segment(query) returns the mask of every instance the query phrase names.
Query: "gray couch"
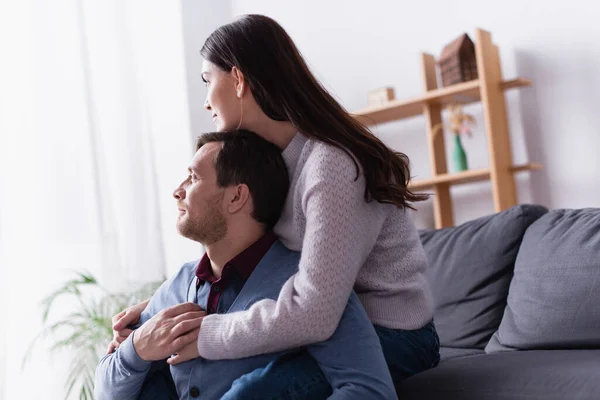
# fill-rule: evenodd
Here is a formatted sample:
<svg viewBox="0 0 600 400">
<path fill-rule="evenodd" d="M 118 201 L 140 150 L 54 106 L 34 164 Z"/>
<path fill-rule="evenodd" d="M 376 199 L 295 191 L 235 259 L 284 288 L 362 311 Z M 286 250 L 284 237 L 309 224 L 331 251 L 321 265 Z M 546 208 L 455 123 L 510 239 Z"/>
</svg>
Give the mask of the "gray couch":
<svg viewBox="0 0 600 400">
<path fill-rule="evenodd" d="M 544 207 L 533 205 L 519 205 L 509 210 L 447 229 L 422 231 L 421 238 L 429 259 L 428 277 L 432 287 L 436 306 L 435 321 L 440 338 L 442 359 L 438 367 L 407 379 L 397 388 L 400 399 L 600 399 L 600 209 L 562 210 L 549 211 Z"/>
</svg>

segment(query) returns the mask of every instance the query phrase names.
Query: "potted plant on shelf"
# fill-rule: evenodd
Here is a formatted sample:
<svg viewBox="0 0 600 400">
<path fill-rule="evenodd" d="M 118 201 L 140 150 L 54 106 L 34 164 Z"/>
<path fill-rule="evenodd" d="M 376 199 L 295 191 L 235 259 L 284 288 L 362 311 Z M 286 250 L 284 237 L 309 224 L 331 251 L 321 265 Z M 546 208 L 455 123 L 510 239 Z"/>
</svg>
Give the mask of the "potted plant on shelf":
<svg viewBox="0 0 600 400">
<path fill-rule="evenodd" d="M 468 162 L 465 150 L 462 145 L 461 136 L 462 135 L 472 136 L 471 126 L 475 126 L 475 119 L 472 115 L 464 113 L 460 104 L 452 103 L 447 106 L 449 123 L 445 124 L 441 123 L 434 126 L 433 133 L 435 135 L 439 134 L 445 128 L 450 130 L 454 135 L 454 146 L 452 154 L 452 164 L 454 172 L 459 172 L 468 170 Z"/>
<path fill-rule="evenodd" d="M 138 303 L 152 296 L 162 282 L 153 282 L 140 285 L 125 293 L 116 293 L 108 291 L 89 273 L 76 272 L 76 277 L 67 281 L 60 287 L 45 298 L 41 303 L 43 328 L 41 332 L 30 345 L 23 360 L 23 368 L 30 358 L 34 346 L 41 338 L 49 341 L 49 350 L 52 354 L 63 352 L 71 359 L 70 368 L 65 380 L 65 386 L 66 390 L 65 399 L 75 390 L 79 398 L 93 400 L 95 369 L 112 338 L 112 316 L 118 313 L 128 306 Z M 49 316 L 55 301 L 60 298 L 67 298 L 76 305 L 72 312 L 57 321 L 50 322 Z"/>
</svg>

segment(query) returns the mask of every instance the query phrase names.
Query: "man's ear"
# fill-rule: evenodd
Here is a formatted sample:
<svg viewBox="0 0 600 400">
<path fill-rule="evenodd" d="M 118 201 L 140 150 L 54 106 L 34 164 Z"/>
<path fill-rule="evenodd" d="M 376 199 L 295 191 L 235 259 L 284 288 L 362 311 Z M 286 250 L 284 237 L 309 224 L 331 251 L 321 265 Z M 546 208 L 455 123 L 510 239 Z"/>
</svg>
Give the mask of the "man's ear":
<svg viewBox="0 0 600 400">
<path fill-rule="evenodd" d="M 228 195 L 228 201 L 227 208 L 228 212 L 232 214 L 238 212 L 251 202 L 250 192 L 248 186 L 244 184 L 239 184 L 232 187 L 231 191 Z"/>
<path fill-rule="evenodd" d="M 236 67 L 234 66 L 232 69 L 231 73 L 233 78 L 235 82 L 235 87 L 236 95 L 238 98 L 242 98 L 244 94 L 245 88 L 246 86 L 245 77 L 241 71 Z"/>
</svg>

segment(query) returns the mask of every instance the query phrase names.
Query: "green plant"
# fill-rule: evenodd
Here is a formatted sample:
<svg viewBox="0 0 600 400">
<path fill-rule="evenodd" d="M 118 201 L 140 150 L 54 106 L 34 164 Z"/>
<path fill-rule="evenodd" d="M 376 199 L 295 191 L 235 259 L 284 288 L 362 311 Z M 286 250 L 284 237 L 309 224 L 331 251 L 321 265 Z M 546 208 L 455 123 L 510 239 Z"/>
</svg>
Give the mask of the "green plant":
<svg viewBox="0 0 600 400">
<path fill-rule="evenodd" d="M 111 293 L 105 288 L 89 273 L 76 272 L 76 277 L 67 281 L 59 288 L 50 294 L 41 302 L 43 329 L 28 348 L 23 363 L 23 368 L 31 356 L 34 345 L 40 340 L 50 341 L 49 349 L 52 354 L 64 351 L 71 360 L 70 369 L 65 381 L 66 394 L 65 399 L 75 390 L 79 393 L 79 399 L 93 400 L 95 369 L 112 338 L 112 316 L 116 314 L 132 304 L 136 304 L 152 296 L 162 282 L 153 282 L 137 286 L 131 291 L 119 293 Z M 71 313 L 56 321 L 50 322 L 49 316 L 53 306 L 58 298 L 68 298 L 75 301 L 76 306 Z"/>
</svg>

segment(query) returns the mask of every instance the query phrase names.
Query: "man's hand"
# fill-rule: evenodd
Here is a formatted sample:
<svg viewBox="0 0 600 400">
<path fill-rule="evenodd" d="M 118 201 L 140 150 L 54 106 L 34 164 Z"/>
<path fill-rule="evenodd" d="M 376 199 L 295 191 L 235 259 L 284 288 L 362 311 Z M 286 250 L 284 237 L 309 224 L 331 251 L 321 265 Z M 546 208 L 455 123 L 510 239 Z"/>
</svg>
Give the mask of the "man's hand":
<svg viewBox="0 0 600 400">
<path fill-rule="evenodd" d="M 191 343 L 195 345 L 199 333 L 199 329 L 202 318 L 207 314 L 199 306 L 193 303 L 183 303 L 161 311 L 136 330 L 133 339 L 133 343 L 135 350 L 139 357 L 146 361 L 155 361 L 164 359 L 179 351 L 187 345 Z"/>
<path fill-rule="evenodd" d="M 141 314 L 149 302 L 149 299 L 143 302 L 127 308 L 121 312 L 112 317 L 113 331 L 113 340 L 110 344 L 107 350 L 107 354 L 111 353 L 131 334 L 132 330 L 127 328 L 127 326 L 134 324 L 138 322 Z"/>
</svg>

